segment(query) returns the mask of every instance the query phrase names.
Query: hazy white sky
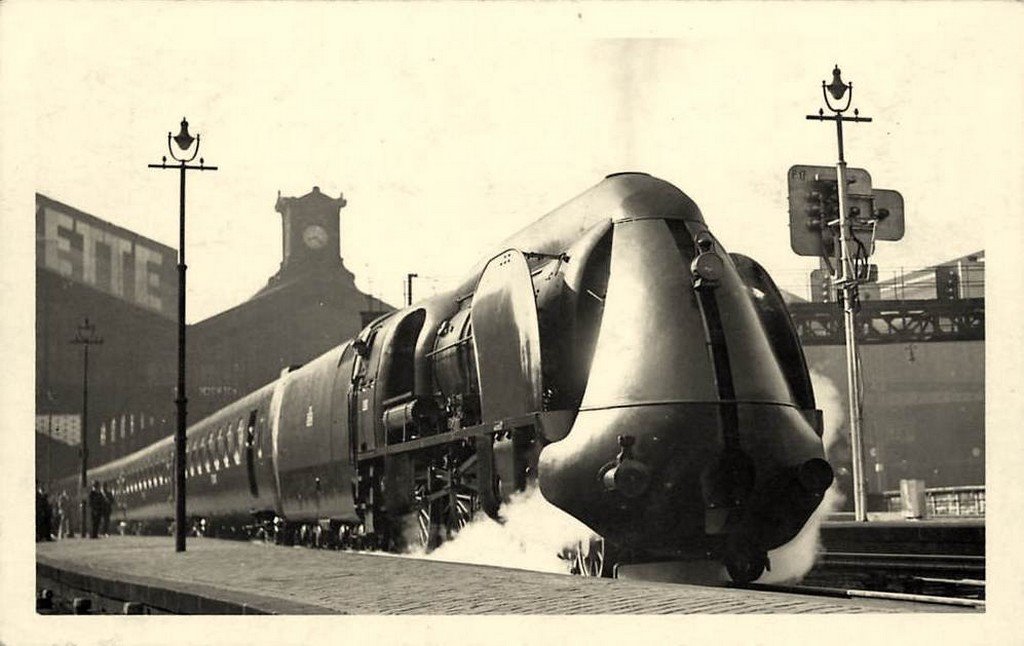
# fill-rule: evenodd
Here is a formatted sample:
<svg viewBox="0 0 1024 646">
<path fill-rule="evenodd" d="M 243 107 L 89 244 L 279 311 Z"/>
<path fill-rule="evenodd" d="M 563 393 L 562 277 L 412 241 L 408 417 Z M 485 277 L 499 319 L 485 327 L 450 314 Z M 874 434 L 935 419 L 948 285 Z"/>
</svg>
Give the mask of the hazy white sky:
<svg viewBox="0 0 1024 646">
<path fill-rule="evenodd" d="M 466 271 L 487 247 L 617 170 L 644 170 L 672 182 L 698 201 L 712 229 L 729 249 L 757 257 L 783 286 L 801 291 L 815 260 L 797 257 L 789 250 L 785 171 L 794 163 L 833 164 L 836 157 L 834 126 L 805 120 L 822 105 L 820 85 L 837 62 L 855 87 L 854 104 L 875 123 L 847 127 L 846 152 L 850 165 L 869 169 L 876 187 L 898 189 L 906 197 L 907 233 L 903 242 L 878 244 L 876 259 L 883 269 L 923 266 L 985 247 L 984 227 L 995 217 L 1021 211 L 1012 198 L 1021 193 L 1022 83 L 1021 11 L 1014 5 L 882 4 L 825 6 L 801 3 L 682 5 L 377 5 L 316 3 L 40 4 L 17 2 L 0 7 L 5 102 L 3 183 L 13 177 L 18 193 L 3 215 L 18 219 L 16 254 L 31 250 L 31 192 L 37 191 L 174 247 L 177 243 L 178 180 L 175 173 L 145 168 L 166 153 L 166 135 L 185 115 L 202 138 L 202 156 L 221 170 L 188 176 L 189 321 L 198 320 L 239 303 L 261 287 L 280 263 L 280 216 L 273 210 L 276 194 L 303 195 L 314 185 L 349 202 L 342 212 L 342 256 L 361 288 L 398 304 L 405 272 L 418 272 L 417 294 L 425 295 Z"/>
<path fill-rule="evenodd" d="M 32 435 L 14 431 L 32 426 L 34 227 L 33 195 L 37 191 L 169 245 L 177 245 L 178 185 L 174 173 L 146 169 L 165 153 L 166 134 L 185 116 L 203 137 L 203 156 L 220 171 L 190 176 L 188 199 L 189 321 L 199 320 L 245 300 L 278 269 L 281 221 L 273 209 L 277 191 L 300 196 L 316 184 L 332 196 L 344 191 L 342 254 L 361 287 L 398 303 L 406 271 L 444 281 L 471 267 L 485 248 L 617 170 L 644 170 L 673 182 L 693 197 L 726 247 L 759 258 L 783 286 L 800 286 L 815 262 L 789 252 L 785 174 L 793 163 L 832 164 L 836 158 L 833 128 L 803 119 L 821 106 L 820 84 L 837 62 L 856 87 L 855 105 L 875 122 L 848 128 L 846 147 L 850 165 L 869 168 L 876 186 L 901 190 L 907 203 L 907 233 L 903 242 L 880 244 L 875 261 L 885 268 L 926 265 L 985 247 L 990 282 L 995 267 L 1016 295 L 1023 280 L 1020 195 L 1024 195 L 1022 3 L 463 3 L 64 3 L 0 1 L 0 277 L 6 316 L 0 317 L 4 354 L 2 491 L 22 493 L 13 526 L 30 523 Z M 1003 494 L 993 498 L 992 561 L 1009 563 L 1020 528 L 1020 387 L 1021 298 L 996 298 L 988 302 L 990 428 L 987 438 L 991 485 Z M 957 622 L 967 642 L 1020 623 L 1005 610 L 1021 592 L 1005 580 L 1003 604 L 989 608 L 987 630 Z M 11 582 L 31 580 L 31 543 L 0 553 Z M 832 632 L 880 643 L 892 638 L 892 622 L 858 622 Z M 781 621 L 754 639 L 789 643 L 807 636 L 807 623 Z M 951 623 L 933 619 L 901 632 L 901 640 L 933 640 Z M 544 622 L 543 641 L 578 640 L 579 625 Z M 690 622 L 695 640 L 723 639 L 723 623 Z M 123 624 L 117 635 L 138 629 L 140 639 L 153 641 L 151 624 Z M 414 633 L 428 644 L 448 636 L 425 625 Z M 615 631 L 591 630 L 587 638 L 620 639 Z M 344 629 L 371 631 L 365 617 Z M 439 284 L 423 279 L 418 293 Z"/>
</svg>

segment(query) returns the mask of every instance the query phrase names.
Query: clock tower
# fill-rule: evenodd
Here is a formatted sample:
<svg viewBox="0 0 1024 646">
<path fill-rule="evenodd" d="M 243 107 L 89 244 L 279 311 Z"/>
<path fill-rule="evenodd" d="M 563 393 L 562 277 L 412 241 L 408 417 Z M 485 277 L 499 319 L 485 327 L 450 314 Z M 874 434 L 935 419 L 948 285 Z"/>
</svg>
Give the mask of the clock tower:
<svg viewBox="0 0 1024 646">
<path fill-rule="evenodd" d="M 282 279 L 287 276 L 339 268 L 342 264 L 339 251 L 340 239 L 339 210 L 347 204 L 344 197 L 331 198 L 320 191 L 319 187 L 314 186 L 311 192 L 301 197 L 281 197 L 279 192 L 275 208 L 282 216 L 282 261 L 279 275 Z"/>
</svg>

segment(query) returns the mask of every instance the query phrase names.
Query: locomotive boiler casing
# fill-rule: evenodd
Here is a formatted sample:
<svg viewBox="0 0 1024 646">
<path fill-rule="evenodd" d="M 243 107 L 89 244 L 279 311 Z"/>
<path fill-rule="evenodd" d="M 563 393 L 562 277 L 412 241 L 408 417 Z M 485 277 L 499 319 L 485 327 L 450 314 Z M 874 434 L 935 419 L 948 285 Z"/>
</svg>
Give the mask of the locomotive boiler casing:
<svg viewBox="0 0 1024 646">
<path fill-rule="evenodd" d="M 729 541 L 757 550 L 771 549 L 793 538 L 816 507 L 832 478 L 818 433 L 813 424 L 813 397 L 795 369 L 790 375 L 779 367 L 779 341 L 769 338 L 763 313 L 754 305 L 752 290 L 706 227 L 697 206 L 679 190 L 653 178 L 642 178 L 625 187 L 613 222 L 610 275 L 596 347 L 579 412 L 566 438 L 545 447 L 540 456 L 539 481 L 544 498 L 581 520 L 610 542 L 656 555 L 702 554 Z M 781 345 L 792 352 L 791 339 Z"/>
</svg>

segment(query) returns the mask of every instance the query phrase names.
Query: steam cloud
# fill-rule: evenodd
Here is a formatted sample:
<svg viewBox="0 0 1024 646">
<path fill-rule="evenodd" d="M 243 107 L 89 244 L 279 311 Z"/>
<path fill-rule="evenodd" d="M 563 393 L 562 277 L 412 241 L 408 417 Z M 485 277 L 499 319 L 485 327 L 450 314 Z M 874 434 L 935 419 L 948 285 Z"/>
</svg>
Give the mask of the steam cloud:
<svg viewBox="0 0 1024 646">
<path fill-rule="evenodd" d="M 444 543 L 428 554 L 421 549 L 414 550 L 408 555 L 424 559 L 506 567 L 556 573 L 568 573 L 568 564 L 558 556 L 566 548 L 587 539 L 594 534 L 586 525 L 547 502 L 535 485 L 525 491 L 515 494 L 500 508 L 504 523 L 498 523 L 481 512 L 455 538 Z"/>
<path fill-rule="evenodd" d="M 787 543 L 768 553 L 772 569 L 759 578 L 757 582 L 768 583 L 795 582 L 803 578 L 813 566 L 820 551 L 820 527 L 823 520 L 831 513 L 839 509 L 846 498 L 839 490 L 836 482 L 826 492 L 821 503 L 809 519 L 799 534 Z M 826 455 L 838 438 L 840 429 L 845 421 L 845 415 L 840 394 L 834 383 L 826 377 L 814 371 L 809 371 L 818 407 L 823 413 L 824 430 L 823 439 Z"/>
</svg>

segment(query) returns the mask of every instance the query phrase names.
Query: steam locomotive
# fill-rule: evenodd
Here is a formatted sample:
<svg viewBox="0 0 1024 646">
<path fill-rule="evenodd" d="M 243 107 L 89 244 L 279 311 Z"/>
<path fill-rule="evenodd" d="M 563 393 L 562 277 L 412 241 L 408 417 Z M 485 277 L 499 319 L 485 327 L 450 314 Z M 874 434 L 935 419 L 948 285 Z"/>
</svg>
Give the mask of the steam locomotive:
<svg viewBox="0 0 1024 646">
<path fill-rule="evenodd" d="M 834 479 L 822 449 L 821 423 L 803 353 L 778 289 L 760 265 L 745 256 L 727 253 L 708 229 L 696 204 L 673 185 L 640 172 L 613 175 L 514 235 L 476 266 L 455 289 L 378 318 L 353 338 L 188 428 L 186 471 L 189 520 L 211 533 L 240 529 L 343 546 L 396 550 L 417 542 L 428 549 L 453 536 L 479 511 L 500 519 L 502 502 L 515 492 L 537 484 L 546 500 L 585 523 L 599 538 L 576 550 L 574 568 L 584 574 L 608 574 L 612 561 L 711 558 L 723 562 L 734 581 L 753 581 L 768 567 L 767 552 L 796 536 Z M 112 483 L 130 525 L 165 524 L 172 519 L 173 438 L 169 437 L 142 450 L 91 470 L 88 480 Z"/>
</svg>

